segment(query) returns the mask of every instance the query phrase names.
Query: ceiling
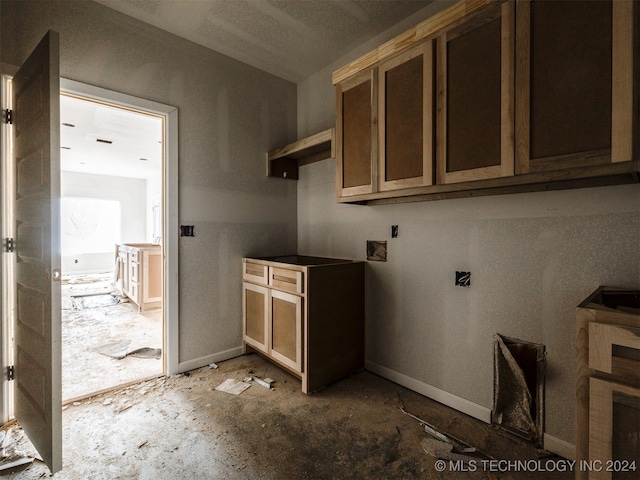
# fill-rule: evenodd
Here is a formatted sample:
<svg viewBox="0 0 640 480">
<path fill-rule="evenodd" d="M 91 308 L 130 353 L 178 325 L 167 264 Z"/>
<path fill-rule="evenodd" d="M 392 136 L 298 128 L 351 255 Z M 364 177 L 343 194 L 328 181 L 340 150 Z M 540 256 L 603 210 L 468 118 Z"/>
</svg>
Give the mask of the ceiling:
<svg viewBox="0 0 640 480">
<path fill-rule="evenodd" d="M 60 102 L 60 120 L 61 170 L 100 175 L 107 175 L 142 179 L 159 178 L 162 170 L 162 118 L 139 113 L 72 97 L 61 95 Z"/>
<path fill-rule="evenodd" d="M 354 48 L 430 4 L 434 0 L 93 0 L 113 9 L 289 81 L 297 83 L 333 62 Z M 161 121 L 156 118 L 62 95 L 61 100 L 61 170 L 135 178 L 150 178 L 161 170 Z"/>
<path fill-rule="evenodd" d="M 430 4 L 434 0 L 93 0 L 113 9 L 292 82 L 298 83 L 339 58 L 354 48 Z"/>
</svg>

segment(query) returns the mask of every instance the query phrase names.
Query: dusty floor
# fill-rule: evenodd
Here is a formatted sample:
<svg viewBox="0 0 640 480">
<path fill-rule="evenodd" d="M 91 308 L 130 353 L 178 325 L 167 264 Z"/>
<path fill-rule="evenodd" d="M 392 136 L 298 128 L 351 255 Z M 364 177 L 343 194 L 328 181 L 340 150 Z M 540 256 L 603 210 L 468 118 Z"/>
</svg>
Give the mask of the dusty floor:
<svg viewBox="0 0 640 480">
<path fill-rule="evenodd" d="M 564 461 L 557 457 L 548 458 L 530 445 L 500 430 L 457 412 L 368 372 L 361 372 L 312 395 L 301 394 L 300 381 L 253 353 L 220 363 L 217 369 L 206 367 L 189 373 L 145 382 L 69 405 L 63 412 L 64 467 L 53 479 L 352 479 L 571 479 L 571 472 L 549 474 L 550 467 Z M 465 441 L 500 461 L 515 459 L 529 459 L 527 471 L 498 464 L 467 463 L 466 472 L 452 471 L 452 464 L 446 461 L 444 471 L 436 470 L 440 464 L 423 450 L 421 442 L 428 437 L 420 423 L 401 411 L 401 404 L 410 413 L 430 423 L 441 431 Z M 275 380 L 273 391 L 255 384 L 237 396 L 215 390 L 225 379 L 245 379 L 248 369 L 261 378 L 269 377 Z M 5 474 L 7 478 L 36 479 L 49 477 L 48 469 L 38 460 Z M 24 439 L 17 448 L 29 450 Z M 546 466 L 546 471 L 532 471 Z"/>
<path fill-rule="evenodd" d="M 72 296 L 83 295 L 90 307 L 93 294 L 113 292 L 112 273 L 64 277 L 62 287 L 62 400 L 74 399 L 95 392 L 134 381 L 161 375 L 163 371 L 162 360 L 151 358 L 140 358 L 128 356 L 118 359 L 98 353 L 95 348 L 119 341 L 130 341 L 129 351 L 144 347 L 161 348 L 163 335 L 161 322 L 162 314 L 161 310 L 139 313 L 137 306 L 124 297 L 114 296 L 122 301 L 112 306 L 77 309 L 78 302 Z"/>
</svg>

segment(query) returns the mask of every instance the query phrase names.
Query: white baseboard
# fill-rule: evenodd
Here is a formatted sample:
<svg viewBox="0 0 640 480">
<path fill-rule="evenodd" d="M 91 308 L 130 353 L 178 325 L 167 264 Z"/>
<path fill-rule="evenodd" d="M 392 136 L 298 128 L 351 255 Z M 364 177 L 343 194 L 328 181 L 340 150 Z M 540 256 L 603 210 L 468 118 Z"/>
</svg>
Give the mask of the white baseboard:
<svg viewBox="0 0 640 480">
<path fill-rule="evenodd" d="M 367 360 L 364 365 L 366 369 L 396 383 L 454 409 L 487 423 L 491 423 L 491 409 L 482 406 L 425 383 L 421 382 L 401 373 Z"/>
<path fill-rule="evenodd" d="M 237 347 L 232 349 L 183 362 L 180 362 L 178 366 L 178 372 L 181 373 L 205 366 L 215 362 L 219 362 L 239 356 L 243 354 L 243 347 Z"/>
<path fill-rule="evenodd" d="M 545 433 L 543 436 L 544 446 L 545 449 L 562 457 L 571 460 L 575 460 L 576 456 L 576 452 L 575 445 L 569 443 L 556 437 L 550 435 Z"/>
<path fill-rule="evenodd" d="M 491 423 L 491 409 L 482 406 L 425 383 L 421 382 L 401 373 L 370 361 L 365 362 L 366 369 L 396 383 L 454 409 L 487 423 Z M 543 437 L 545 449 L 562 457 L 571 460 L 575 460 L 575 445 L 545 433 Z"/>
</svg>

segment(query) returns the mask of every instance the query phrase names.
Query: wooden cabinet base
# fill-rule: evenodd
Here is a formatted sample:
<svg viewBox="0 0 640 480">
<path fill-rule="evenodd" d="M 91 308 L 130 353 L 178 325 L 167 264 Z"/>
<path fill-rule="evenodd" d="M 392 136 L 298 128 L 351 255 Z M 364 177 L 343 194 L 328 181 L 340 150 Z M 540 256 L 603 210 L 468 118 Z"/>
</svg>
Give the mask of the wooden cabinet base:
<svg viewBox="0 0 640 480">
<path fill-rule="evenodd" d="M 266 357 L 301 380 L 303 393 L 309 393 L 323 389 L 328 385 L 364 368 L 364 279 L 365 263 L 346 260 L 296 256 L 284 257 L 293 263 L 284 263 L 273 258 L 244 259 L 244 292 L 243 344 L 245 353 L 256 352 Z M 267 267 L 269 274 L 265 276 L 257 276 L 250 273 L 259 270 L 259 266 Z M 262 296 L 250 303 L 248 292 L 262 292 Z M 264 322 L 264 334 L 257 335 L 255 326 Z"/>
</svg>

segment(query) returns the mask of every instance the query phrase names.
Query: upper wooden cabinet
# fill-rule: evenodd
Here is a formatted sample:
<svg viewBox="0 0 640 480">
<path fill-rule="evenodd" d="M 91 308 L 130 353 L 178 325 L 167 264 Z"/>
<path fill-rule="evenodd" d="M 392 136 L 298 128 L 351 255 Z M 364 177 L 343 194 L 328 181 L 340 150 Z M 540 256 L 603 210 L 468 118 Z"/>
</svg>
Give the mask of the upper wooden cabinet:
<svg viewBox="0 0 640 480">
<path fill-rule="evenodd" d="M 437 86 L 437 161 L 438 183 L 450 183 L 514 175 L 514 107 L 513 92 L 514 70 L 514 30 L 515 20 L 514 3 L 510 1 L 488 7 L 478 17 L 438 36 Z"/>
<path fill-rule="evenodd" d="M 332 79 L 337 89 L 336 149 L 338 200 L 344 202 L 391 203 L 494 194 L 639 182 L 640 114 L 638 90 L 640 79 L 638 36 L 640 3 L 626 0 L 565 1 L 561 0 L 462 0 L 335 72 Z"/>
<path fill-rule="evenodd" d="M 433 86 L 433 42 L 429 41 L 381 64 L 378 68 L 378 104 L 379 114 L 378 137 L 378 189 L 381 191 L 414 186 L 431 185 L 433 181 L 433 133 L 434 129 Z"/>
<path fill-rule="evenodd" d="M 532 172 L 598 165 L 632 160 L 633 96 L 633 38 L 633 1 L 581 1 L 543 0 L 545 1 L 518 1 L 517 20 L 517 56 L 516 89 L 518 118 L 516 126 L 517 152 L 517 174 L 523 174 Z"/>
<path fill-rule="evenodd" d="M 339 197 L 377 192 L 377 170 L 375 161 L 377 148 L 376 138 L 377 103 L 374 91 L 377 75 L 375 70 L 370 70 L 357 75 L 337 86 L 336 146 L 337 163 L 337 185 Z"/>
</svg>

